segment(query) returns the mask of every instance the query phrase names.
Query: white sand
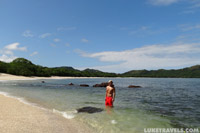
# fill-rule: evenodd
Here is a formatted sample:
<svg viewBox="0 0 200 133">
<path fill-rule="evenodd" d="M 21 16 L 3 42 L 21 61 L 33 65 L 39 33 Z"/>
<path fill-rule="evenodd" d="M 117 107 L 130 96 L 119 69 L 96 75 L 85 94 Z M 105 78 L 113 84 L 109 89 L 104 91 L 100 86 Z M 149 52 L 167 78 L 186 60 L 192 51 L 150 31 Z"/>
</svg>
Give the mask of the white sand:
<svg viewBox="0 0 200 133">
<path fill-rule="evenodd" d="M 76 121 L 72 119 L 69 120 L 62 117 L 49 111 L 43 110 L 39 108 L 31 106 L 32 105 L 27 105 L 21 102 L 16 99 L 7 97 L 0 95 L 0 132 L 3 133 L 89 133 L 93 132 L 86 126 L 82 123 Z"/>
<path fill-rule="evenodd" d="M 73 79 L 88 78 L 97 78 L 95 77 L 61 77 L 57 76 L 47 77 L 31 77 L 19 76 L 13 75 L 2 73 L 0 73 L 0 80 L 28 80 L 43 79 Z"/>
<path fill-rule="evenodd" d="M 0 133 L 89 133 L 94 132 L 85 125 L 73 119 L 67 119 L 61 116 L 50 111 L 45 110 L 29 105 L 25 104 L 21 102 L 16 99 L 0 95 Z M 66 79 L 83 78 L 87 78 L 85 77 L 33 77 L 17 76 L 8 74 L 0 73 L 0 80 L 6 81 L 7 80 L 25 80 L 46 79 Z"/>
</svg>

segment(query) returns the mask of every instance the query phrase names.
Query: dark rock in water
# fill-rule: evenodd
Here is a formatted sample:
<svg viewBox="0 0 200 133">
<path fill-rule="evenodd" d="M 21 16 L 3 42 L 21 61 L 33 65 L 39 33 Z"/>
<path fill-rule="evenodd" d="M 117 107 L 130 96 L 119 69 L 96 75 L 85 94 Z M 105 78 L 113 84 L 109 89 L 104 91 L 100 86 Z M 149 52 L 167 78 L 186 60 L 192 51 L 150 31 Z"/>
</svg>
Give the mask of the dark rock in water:
<svg viewBox="0 0 200 133">
<path fill-rule="evenodd" d="M 67 84 L 70 85 L 75 85 L 73 83 L 69 83 L 71 84 Z"/>
<path fill-rule="evenodd" d="M 45 83 L 45 81 L 41 81 L 41 83 Z"/>
<path fill-rule="evenodd" d="M 80 86 L 85 87 L 89 87 L 89 85 L 85 84 L 80 84 Z"/>
<path fill-rule="evenodd" d="M 101 84 L 96 84 L 92 86 L 94 87 L 104 87 L 108 86 L 108 83 L 106 82 L 102 82 Z"/>
<path fill-rule="evenodd" d="M 141 88 L 141 86 L 131 85 L 129 85 L 128 88 Z"/>
<path fill-rule="evenodd" d="M 88 107 L 84 107 L 77 109 L 78 113 L 91 113 L 89 114 L 93 113 L 102 112 L 103 110 L 103 109 L 89 106 Z"/>
</svg>

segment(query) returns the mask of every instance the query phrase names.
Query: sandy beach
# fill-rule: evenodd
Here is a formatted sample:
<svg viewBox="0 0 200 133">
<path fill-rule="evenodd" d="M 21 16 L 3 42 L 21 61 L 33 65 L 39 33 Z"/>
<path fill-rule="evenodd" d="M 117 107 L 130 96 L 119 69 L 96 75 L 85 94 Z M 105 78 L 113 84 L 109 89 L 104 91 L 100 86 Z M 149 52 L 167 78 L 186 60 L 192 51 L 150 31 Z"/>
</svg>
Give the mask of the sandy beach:
<svg viewBox="0 0 200 133">
<path fill-rule="evenodd" d="M 37 107 L 34 107 L 30 105 L 27 105 L 21 102 L 16 99 L 7 97 L 0 95 L 0 132 L 3 133 L 87 133 L 92 131 L 84 125 L 74 120 L 70 119 L 70 120 L 63 118 L 63 117 L 53 113 L 50 111 L 44 110 Z"/>
<path fill-rule="evenodd" d="M 3 133 L 87 133 L 92 131 L 88 127 L 83 124 L 71 119 L 70 120 L 65 118 L 60 115 L 56 114 L 51 111 L 40 109 L 42 108 L 32 106 L 27 104 L 25 104 L 14 98 L 5 96 L 4 95 L 0 95 L 0 132 Z M 0 80 L 6 81 L 7 80 L 24 80 L 45 79 L 62 79 L 75 78 L 73 77 L 31 77 L 17 76 L 8 74 L 0 73 Z"/>
<path fill-rule="evenodd" d="M 78 79 L 83 78 L 97 78 L 95 77 L 61 77 L 57 76 L 47 77 L 32 77 L 18 76 L 9 74 L 1 73 L 0 74 L 0 80 L 29 80 L 44 79 L 75 79 L 80 78 Z"/>
</svg>

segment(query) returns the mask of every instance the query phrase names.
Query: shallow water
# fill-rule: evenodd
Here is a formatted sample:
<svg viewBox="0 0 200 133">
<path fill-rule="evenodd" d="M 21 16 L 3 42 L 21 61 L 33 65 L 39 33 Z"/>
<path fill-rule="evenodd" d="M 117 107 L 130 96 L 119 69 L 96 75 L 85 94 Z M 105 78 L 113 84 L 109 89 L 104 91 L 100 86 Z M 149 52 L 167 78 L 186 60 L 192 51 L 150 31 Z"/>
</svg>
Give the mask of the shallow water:
<svg viewBox="0 0 200 133">
<path fill-rule="evenodd" d="M 200 79 L 164 78 L 113 78 L 116 89 L 116 100 L 114 104 L 114 108 L 105 108 L 104 104 L 105 88 L 81 87 L 78 84 L 87 84 L 91 86 L 95 84 L 108 81 L 108 78 L 90 78 L 86 79 L 51 79 L 45 80 L 45 83 L 41 83 L 42 80 L 22 81 L 12 81 L 0 82 L 0 92 L 6 92 L 11 95 L 18 97 L 24 98 L 25 100 L 51 110 L 55 113 L 57 113 L 68 119 L 77 119 L 77 120 L 87 124 L 98 132 L 107 133 L 125 132 L 129 133 L 136 132 L 143 132 L 145 128 L 165 128 L 174 127 L 178 128 L 193 127 L 200 127 Z M 76 109 L 86 106 L 90 106 L 104 109 L 104 112 L 90 114 L 84 113 L 77 113 Z M 128 88 L 127 86 L 133 84 L 142 86 L 142 88 Z M 75 84 L 74 86 L 67 86 L 71 82 Z"/>
</svg>

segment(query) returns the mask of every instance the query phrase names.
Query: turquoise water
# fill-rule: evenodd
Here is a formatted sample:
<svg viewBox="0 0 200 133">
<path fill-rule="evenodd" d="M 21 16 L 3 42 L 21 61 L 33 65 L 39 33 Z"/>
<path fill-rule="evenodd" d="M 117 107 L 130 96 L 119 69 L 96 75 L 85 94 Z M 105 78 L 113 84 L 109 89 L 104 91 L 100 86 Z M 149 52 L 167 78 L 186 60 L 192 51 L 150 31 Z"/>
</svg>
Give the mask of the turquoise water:
<svg viewBox="0 0 200 133">
<path fill-rule="evenodd" d="M 0 82 L 0 91 L 8 93 L 10 95 L 22 98 L 27 101 L 41 107 L 51 110 L 55 113 L 57 113 L 68 119 L 75 119 L 86 124 L 97 132 L 102 133 L 119 133 L 123 132 L 128 133 L 139 133 L 144 131 L 144 128 L 171 128 L 169 127 L 184 128 L 188 127 L 195 128 L 200 128 L 200 79 L 164 78 L 113 78 L 116 89 L 116 100 L 114 104 L 114 108 L 105 108 L 104 104 L 105 92 L 105 88 L 81 87 L 78 84 L 87 84 L 91 86 L 95 84 L 108 81 L 108 78 L 89 78 L 87 79 L 51 79 L 45 80 L 45 83 L 41 83 L 42 80 L 12 81 L 4 81 Z M 83 113 L 77 113 L 75 109 L 83 107 L 89 106 L 105 109 L 103 112 L 91 114 Z M 142 86 L 142 88 L 128 88 L 127 86 L 133 84 Z M 74 86 L 67 86 L 71 82 L 75 84 Z"/>
</svg>

